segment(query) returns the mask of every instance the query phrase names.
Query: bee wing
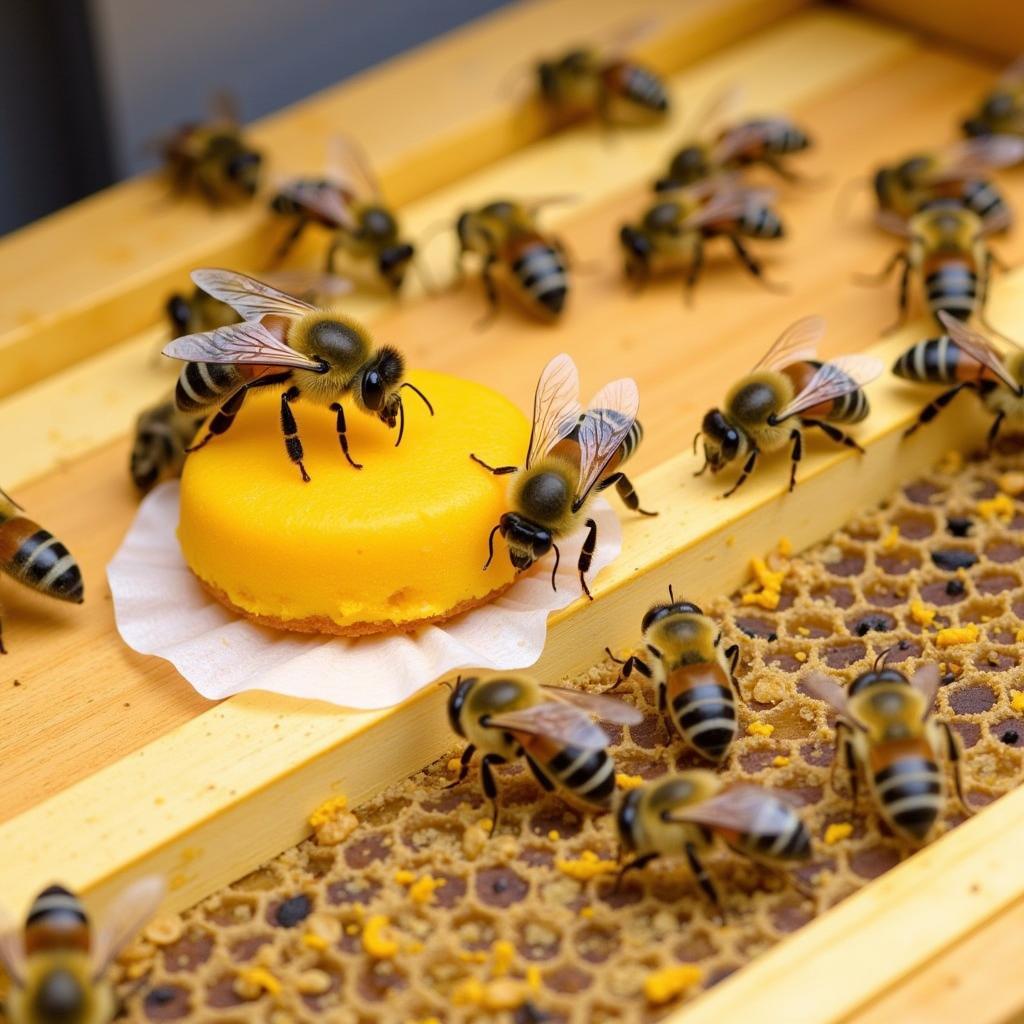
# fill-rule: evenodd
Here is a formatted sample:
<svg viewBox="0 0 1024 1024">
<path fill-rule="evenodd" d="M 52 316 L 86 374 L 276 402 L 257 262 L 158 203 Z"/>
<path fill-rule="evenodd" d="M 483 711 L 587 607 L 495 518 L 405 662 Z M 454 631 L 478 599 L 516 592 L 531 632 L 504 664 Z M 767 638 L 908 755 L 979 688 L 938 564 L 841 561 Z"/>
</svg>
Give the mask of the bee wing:
<svg viewBox="0 0 1024 1024">
<path fill-rule="evenodd" d="M 745 89 L 735 81 L 719 87 L 707 95 L 691 120 L 689 132 L 692 136 L 704 135 L 711 132 L 714 128 L 742 104 L 745 94 Z"/>
<path fill-rule="evenodd" d="M 818 343 L 825 333 L 825 321 L 823 317 L 815 315 L 802 318 L 789 325 L 779 336 L 767 352 L 750 371 L 779 369 L 797 362 L 812 359 L 816 356 Z"/>
<path fill-rule="evenodd" d="M 738 784 L 730 787 L 699 803 L 683 806 L 668 812 L 665 820 L 698 824 L 714 829 L 742 832 L 766 831 L 773 825 L 773 819 L 780 815 L 777 796 L 774 791 L 750 784 Z"/>
<path fill-rule="evenodd" d="M 776 421 L 780 421 L 820 404 L 853 392 L 880 376 L 884 368 L 882 362 L 875 357 L 864 355 L 847 355 L 837 357 L 819 367 L 802 391 L 776 415 Z"/>
<path fill-rule="evenodd" d="M 303 316 L 316 307 L 251 277 L 237 272 L 219 269 L 199 269 L 192 272 L 191 278 L 196 285 L 213 297 L 227 304 L 246 321 L 259 320 L 266 315 L 275 315 L 293 319 Z"/>
<path fill-rule="evenodd" d="M 286 184 L 279 192 L 291 199 L 298 205 L 310 210 L 336 226 L 352 230 L 356 223 L 348 203 L 348 194 L 340 184 L 333 188 L 323 188 L 302 179 Z"/>
<path fill-rule="evenodd" d="M 206 332 L 183 336 L 173 340 L 162 350 L 163 354 L 183 361 L 226 364 L 247 364 L 321 370 L 322 364 L 308 358 L 278 339 L 262 323 L 242 322 Z"/>
<path fill-rule="evenodd" d="M 1010 135 L 991 135 L 961 140 L 948 146 L 941 152 L 938 165 L 928 179 L 937 182 L 959 179 L 973 175 L 983 175 L 994 169 L 1011 166 L 1024 160 L 1024 138 Z"/>
<path fill-rule="evenodd" d="M 1016 394 L 1020 394 L 1022 390 L 1021 384 L 1017 382 L 1007 368 L 1002 356 L 988 338 L 968 327 L 959 320 L 944 311 L 939 311 L 938 316 L 950 339 L 963 351 L 993 373 Z"/>
<path fill-rule="evenodd" d="M 800 681 L 801 688 L 811 697 L 827 704 L 842 718 L 849 720 L 848 701 L 847 691 L 832 678 L 824 673 L 811 673 Z"/>
<path fill-rule="evenodd" d="M 759 145 L 768 139 L 775 129 L 790 125 L 788 119 L 781 117 L 767 117 L 739 124 L 726 130 L 713 149 L 713 155 L 716 162 L 724 162 L 750 147 Z"/>
<path fill-rule="evenodd" d="M 7 492 L 0 488 L 0 496 L 20 511 L 24 511 L 24 508 L 10 496 Z"/>
<path fill-rule="evenodd" d="M 639 393 L 635 381 L 630 378 L 622 378 L 609 383 L 594 396 L 580 423 L 578 435 L 580 450 L 580 475 L 572 510 L 579 511 L 607 465 L 629 432 L 638 415 Z"/>
<path fill-rule="evenodd" d="M 920 667 L 910 679 L 911 685 L 921 694 L 925 701 L 925 719 L 930 716 L 934 708 L 935 700 L 940 684 L 940 673 L 937 665 L 931 661 Z"/>
<path fill-rule="evenodd" d="M 350 293 L 353 289 L 352 281 L 337 274 L 299 268 L 290 268 L 268 272 L 267 282 L 297 297 L 318 306 L 330 305 L 342 296 Z"/>
<path fill-rule="evenodd" d="M 135 935 L 156 911 L 166 892 L 164 880 L 160 876 L 151 875 L 140 878 L 126 887 L 115 897 L 94 936 L 90 952 L 90 960 L 94 979 L 100 977 L 117 954 Z"/>
<path fill-rule="evenodd" d="M 25 953 L 22 930 L 19 924 L 4 910 L 0 907 L 0 965 L 12 983 L 23 988 L 25 981 Z"/>
<path fill-rule="evenodd" d="M 911 238 L 911 232 L 906 218 L 891 210 L 884 210 L 878 209 L 874 216 L 876 225 L 883 230 L 902 238 Z"/>
<path fill-rule="evenodd" d="M 582 411 L 579 401 L 579 380 L 577 367 L 571 357 L 563 353 L 554 357 L 545 367 L 538 381 L 534 402 L 533 422 L 526 460 L 527 468 L 550 451 L 559 440 L 566 436 L 577 422 Z"/>
<path fill-rule="evenodd" d="M 546 737 L 564 743 L 588 749 L 604 749 L 608 744 L 608 737 L 583 711 L 572 705 L 555 701 L 546 701 L 526 708 L 505 712 L 488 718 L 488 726 L 510 731 Z"/>
<path fill-rule="evenodd" d="M 726 185 L 716 190 L 706 203 L 681 221 L 679 225 L 679 231 L 691 230 L 719 220 L 728 220 L 740 217 L 744 214 L 750 204 L 755 201 L 770 203 L 775 194 L 769 189 Z"/>
<path fill-rule="evenodd" d="M 581 197 L 577 194 L 566 193 L 538 197 L 528 200 L 524 200 L 522 204 L 531 216 L 537 215 L 543 208 L 554 205 L 579 202 Z"/>
<path fill-rule="evenodd" d="M 370 199 L 380 199 L 381 193 L 379 182 L 364 151 L 353 139 L 344 135 L 336 135 L 329 141 L 328 166 L 331 178 L 336 179 L 341 189 L 353 198 Z"/>
<path fill-rule="evenodd" d="M 622 700 L 604 695 L 591 693 L 570 688 L 550 685 L 544 685 L 542 689 L 556 699 L 567 703 L 607 721 L 627 725 L 636 725 L 643 721 L 643 716 L 640 711 Z"/>
</svg>

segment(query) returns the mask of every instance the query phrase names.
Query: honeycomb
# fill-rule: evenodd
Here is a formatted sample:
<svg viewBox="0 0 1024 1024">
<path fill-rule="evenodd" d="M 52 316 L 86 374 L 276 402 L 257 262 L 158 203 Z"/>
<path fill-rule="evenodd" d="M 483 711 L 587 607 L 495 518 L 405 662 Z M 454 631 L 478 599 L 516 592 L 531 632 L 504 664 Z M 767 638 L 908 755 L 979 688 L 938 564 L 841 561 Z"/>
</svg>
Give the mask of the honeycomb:
<svg viewBox="0 0 1024 1024">
<path fill-rule="evenodd" d="M 1024 588 L 1024 483 L 1024 447 L 1005 443 L 997 455 L 958 466 L 959 459 L 906 486 L 882 507 L 856 517 L 828 541 L 795 559 L 776 551 L 761 568 L 784 573 L 777 604 L 756 582 L 704 609 L 719 618 L 728 641 L 740 643 L 741 731 L 723 776 L 783 788 L 799 801 L 815 842 L 814 858 L 788 878 L 723 850 L 706 858 L 724 903 L 724 921 L 701 896 L 682 860 L 662 858 L 615 889 L 609 863 L 617 854 L 611 816 L 591 817 L 542 792 L 522 765 L 498 769 L 502 814 L 492 837 L 480 823 L 490 816 L 475 769 L 458 788 L 441 788 L 455 776 L 448 756 L 352 812 L 339 809 L 314 836 L 179 917 L 159 919 L 127 950 L 118 969 L 127 1018 L 134 1021 L 330 1022 L 570 1022 L 653 1021 L 738 968 L 900 861 L 910 852 L 881 827 L 865 795 L 856 809 L 829 786 L 833 736 L 825 706 L 798 691 L 798 678 L 812 668 L 850 680 L 884 650 L 909 673 L 923 657 L 940 662 L 942 681 L 936 714 L 951 723 L 962 742 L 968 801 L 979 809 L 1020 778 L 1024 744 L 1024 683 L 1018 657 Z M 640 726 L 609 728 L 619 772 L 651 779 L 668 770 L 698 765 L 675 736 L 668 745 L 652 699 L 633 678 L 619 690 L 646 713 Z M 576 683 L 598 690 L 613 684 L 617 667 L 605 661 Z M 649 980 L 681 964 L 684 991 L 655 991 Z M 976 627 L 977 641 L 941 646 L 950 627 Z M 941 830 L 958 825 L 963 815 L 950 799 Z"/>
</svg>

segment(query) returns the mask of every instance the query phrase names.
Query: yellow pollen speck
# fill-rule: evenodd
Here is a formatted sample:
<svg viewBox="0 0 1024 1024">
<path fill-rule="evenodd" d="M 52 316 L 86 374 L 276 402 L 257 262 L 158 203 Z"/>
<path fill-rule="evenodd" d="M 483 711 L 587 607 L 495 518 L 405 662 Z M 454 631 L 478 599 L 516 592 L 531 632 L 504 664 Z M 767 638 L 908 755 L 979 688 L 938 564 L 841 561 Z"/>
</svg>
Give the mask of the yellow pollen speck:
<svg viewBox="0 0 1024 1024">
<path fill-rule="evenodd" d="M 482 983 L 477 978 L 466 978 L 455 987 L 452 993 L 452 1002 L 456 1005 L 480 1005 L 484 997 L 484 991 Z"/>
<path fill-rule="evenodd" d="M 410 898 L 416 903 L 425 905 L 432 902 L 435 890 L 447 884 L 445 879 L 436 879 L 429 875 L 424 875 L 411 885 L 409 889 Z"/>
<path fill-rule="evenodd" d="M 302 937 L 302 943 L 307 947 L 319 951 L 327 950 L 329 944 L 325 938 L 313 933 L 305 933 Z"/>
<path fill-rule="evenodd" d="M 492 832 L 494 825 L 493 819 L 482 819 L 476 823 L 477 825 L 486 832 Z"/>
<path fill-rule="evenodd" d="M 416 879 L 416 874 L 410 870 L 404 869 L 400 869 L 395 871 L 394 880 L 402 885 L 407 886 L 411 885 Z"/>
<path fill-rule="evenodd" d="M 997 518 L 1004 521 L 1010 520 L 1014 516 L 1015 508 L 1013 500 L 1006 493 L 999 493 L 995 497 L 977 502 L 976 507 L 977 512 L 986 520 Z"/>
<path fill-rule="evenodd" d="M 644 992 L 648 1002 L 658 1006 L 673 999 L 700 981 L 702 974 L 701 969 L 693 965 L 685 964 L 668 967 L 650 974 L 644 979 Z"/>
<path fill-rule="evenodd" d="M 580 909 L 579 916 L 586 919 L 591 919 L 594 915 L 594 908 L 587 906 Z"/>
<path fill-rule="evenodd" d="M 1024 643 L 1024 627 L 1015 633 L 1015 641 L 1018 643 Z"/>
<path fill-rule="evenodd" d="M 492 947 L 493 958 L 492 973 L 494 977 L 501 977 L 507 974 L 515 960 L 516 951 L 513 943 L 507 940 L 497 940 Z"/>
<path fill-rule="evenodd" d="M 360 929 L 357 924 L 352 923 L 346 926 L 345 929 L 346 933 L 350 935 L 355 935 L 359 933 Z"/>
<path fill-rule="evenodd" d="M 526 980 L 527 986 L 531 994 L 536 994 L 540 992 L 542 982 L 540 968 L 536 965 L 530 965 L 526 971 Z"/>
<path fill-rule="evenodd" d="M 849 837 L 853 831 L 853 826 L 851 823 L 843 822 L 829 824 L 826 829 L 823 837 L 826 845 L 833 845 Z"/>
<path fill-rule="evenodd" d="M 347 797 L 340 795 L 329 799 L 316 808 L 308 819 L 311 827 L 315 829 L 324 825 L 347 808 Z"/>
<path fill-rule="evenodd" d="M 804 651 L 798 651 L 794 653 L 795 659 L 801 663 L 806 661 L 808 656 Z"/>
<path fill-rule="evenodd" d="M 557 842 L 561 837 L 559 831 L 555 829 L 551 829 L 548 833 L 548 839 L 553 842 Z"/>
<path fill-rule="evenodd" d="M 762 736 L 767 737 L 771 736 L 775 729 L 774 725 L 755 721 L 748 724 L 746 731 L 750 735 Z"/>
<path fill-rule="evenodd" d="M 909 609 L 912 620 L 923 627 L 927 628 L 932 625 L 937 613 L 936 609 L 924 604 L 920 599 L 916 598 L 911 601 Z"/>
<path fill-rule="evenodd" d="M 1024 493 L 1024 472 L 1016 471 L 1011 471 L 1001 474 L 997 479 L 997 483 L 1001 491 L 1012 496 L 1016 496 Z"/>
<path fill-rule="evenodd" d="M 976 642 L 980 634 L 979 626 L 971 624 L 966 626 L 956 627 L 949 627 L 942 629 L 936 634 L 935 641 L 938 647 L 947 647 L 959 644 Z"/>
<path fill-rule="evenodd" d="M 937 467 L 940 472 L 951 475 L 957 473 L 963 466 L 963 456 L 958 450 L 949 450 L 942 458 Z"/>
<path fill-rule="evenodd" d="M 379 959 L 392 958 L 399 950 L 398 944 L 388 933 L 389 920 L 387 916 L 378 914 L 370 917 L 367 921 L 363 930 L 362 943 L 365 950 L 370 956 Z"/>
<path fill-rule="evenodd" d="M 1017 690 L 1013 692 L 1011 696 L 1011 706 L 1014 711 L 1019 712 L 1024 711 L 1024 691 Z"/>
<path fill-rule="evenodd" d="M 619 868 L 614 861 L 599 859 L 596 853 L 586 850 L 581 853 L 579 860 L 557 859 L 555 863 L 556 868 L 563 873 L 579 881 L 583 881 L 603 875 L 615 873 Z"/>
<path fill-rule="evenodd" d="M 277 995 L 283 990 L 280 982 L 272 973 L 261 967 L 250 967 L 240 971 L 238 976 L 243 984 L 253 989 L 260 989 L 273 996 Z"/>
<path fill-rule="evenodd" d="M 900 540 L 900 533 L 897 525 L 892 524 L 881 539 L 880 544 L 881 549 L 886 552 L 890 552 L 896 548 Z"/>
<path fill-rule="evenodd" d="M 774 767 L 786 767 L 790 762 L 790 757 L 783 755 L 778 755 L 773 759 L 772 763 Z"/>
<path fill-rule="evenodd" d="M 810 636 L 810 631 L 808 627 L 804 626 L 797 626 L 797 633 L 802 636 L 806 637 Z"/>
<path fill-rule="evenodd" d="M 769 569 L 763 558 L 756 557 L 751 560 L 751 569 L 758 583 L 765 589 L 779 592 L 785 575 L 784 571 L 773 571 Z"/>
<path fill-rule="evenodd" d="M 784 536 L 779 539 L 777 550 L 780 555 L 784 557 L 789 557 L 793 552 L 793 546 L 791 540 L 787 537 Z"/>
<path fill-rule="evenodd" d="M 615 777 L 617 785 L 624 790 L 630 790 L 638 788 L 645 784 L 645 780 L 642 776 L 636 775 L 631 775 L 619 772 Z"/>
</svg>

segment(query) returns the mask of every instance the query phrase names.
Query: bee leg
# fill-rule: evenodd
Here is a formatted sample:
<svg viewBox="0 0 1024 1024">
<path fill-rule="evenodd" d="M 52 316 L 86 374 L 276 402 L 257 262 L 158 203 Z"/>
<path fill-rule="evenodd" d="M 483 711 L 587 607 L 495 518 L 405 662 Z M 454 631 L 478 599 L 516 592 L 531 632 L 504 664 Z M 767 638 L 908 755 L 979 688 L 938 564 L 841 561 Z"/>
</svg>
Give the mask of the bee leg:
<svg viewBox="0 0 1024 1024">
<path fill-rule="evenodd" d="M 493 810 L 492 825 L 489 835 L 493 836 L 497 830 L 499 809 L 498 804 L 498 792 L 491 765 L 502 762 L 502 758 L 492 753 L 484 756 L 481 762 L 481 776 L 482 786 L 486 797 L 491 801 Z"/>
<path fill-rule="evenodd" d="M 309 218 L 300 215 L 294 225 L 276 249 L 271 260 L 271 267 L 281 263 L 297 242 L 306 227 L 309 223 Z"/>
<path fill-rule="evenodd" d="M 607 646 L 604 650 L 611 661 L 622 666 L 616 683 L 608 689 L 614 690 L 626 679 L 630 678 L 634 669 L 648 679 L 652 678 L 652 670 L 638 655 L 632 655 L 624 661 L 615 657 Z"/>
<path fill-rule="evenodd" d="M 695 845 L 688 842 L 685 846 L 686 856 L 690 867 L 700 887 L 721 916 L 724 918 L 723 908 L 711 878 L 699 857 Z"/>
<path fill-rule="evenodd" d="M 848 434 L 833 425 L 823 421 L 810 419 L 803 419 L 802 421 L 804 426 L 814 427 L 820 430 L 833 441 L 854 449 L 864 455 L 864 450 L 860 444 Z"/>
<path fill-rule="evenodd" d="M 930 422 L 965 388 L 977 389 L 973 382 L 967 381 L 959 383 L 941 394 L 922 409 L 916 421 L 905 431 L 903 436 L 907 437 L 914 433 L 919 427 Z"/>
<path fill-rule="evenodd" d="M 528 755 L 524 755 L 526 761 L 532 773 L 545 792 L 553 792 L 555 788 L 554 784 L 547 777 L 533 758 Z"/>
<path fill-rule="evenodd" d="M 480 465 L 488 471 L 495 475 L 504 475 L 515 472 L 518 468 L 517 466 L 508 466 L 494 467 L 484 461 L 471 452 L 470 457 L 474 462 Z"/>
<path fill-rule="evenodd" d="M 659 513 L 646 510 L 640 507 L 638 496 L 631 482 L 623 473 L 619 472 L 608 478 L 603 484 L 601 490 L 613 483 L 620 498 L 629 510 L 645 516 L 655 516 Z"/>
<path fill-rule="evenodd" d="M 597 524 L 593 519 L 587 518 L 586 523 L 588 530 L 582 546 L 578 562 L 578 568 L 581 585 L 584 592 L 589 599 L 594 600 L 586 581 L 585 574 L 589 571 L 596 546 L 597 534 Z"/>
<path fill-rule="evenodd" d="M 300 389 L 294 385 L 281 395 L 281 426 L 285 442 L 286 451 L 290 460 L 298 466 L 303 482 L 309 482 L 310 478 L 303 464 L 303 447 L 298 434 L 298 427 L 289 404 L 300 396 Z"/>
<path fill-rule="evenodd" d="M 459 774 L 456 780 L 441 788 L 448 789 L 455 787 L 464 781 L 468 774 L 470 762 L 475 753 L 476 749 L 473 744 L 469 744 L 464 750 L 460 759 L 460 767 Z"/>
<path fill-rule="evenodd" d="M 8 653 L 4 645 L 3 640 L 3 626 L 2 617 L 0 617 L 0 655 L 4 655 Z"/>
<path fill-rule="evenodd" d="M 649 853 L 638 857 L 627 863 L 622 866 L 616 876 L 615 884 L 612 889 L 612 895 L 617 894 L 620 890 L 625 877 L 628 872 L 641 869 L 659 856 L 657 853 Z"/>
<path fill-rule="evenodd" d="M 739 645 L 733 644 L 726 648 L 724 652 L 726 658 L 730 660 L 730 673 L 734 675 L 736 671 L 740 658 L 740 652 Z"/>
<path fill-rule="evenodd" d="M 760 453 L 758 448 L 752 448 L 750 453 L 740 475 L 732 487 L 723 494 L 724 499 L 731 496 L 745 481 L 753 471 L 756 465 L 757 459 Z"/>
<path fill-rule="evenodd" d="M 898 264 L 903 263 L 906 272 L 909 266 L 909 256 L 906 250 L 896 250 L 893 256 L 889 259 L 881 271 L 871 274 L 858 273 L 854 275 L 854 282 L 860 285 L 872 287 L 881 285 L 887 280 Z"/>
<path fill-rule="evenodd" d="M 350 455 L 346 430 L 346 423 L 343 408 L 340 403 L 334 402 L 329 407 L 331 411 L 335 411 L 337 415 L 336 428 L 341 448 L 346 459 L 353 468 L 358 469 L 363 468 L 362 464 L 355 462 Z"/>
<path fill-rule="evenodd" d="M 792 444 L 790 477 L 788 490 L 792 492 L 796 484 L 796 477 L 798 465 L 802 458 L 802 435 L 799 429 L 794 428 L 791 432 L 790 437 Z"/>
<path fill-rule="evenodd" d="M 476 324 L 477 328 L 481 329 L 489 325 L 497 315 L 499 307 L 499 301 L 498 294 L 492 271 L 497 258 L 492 252 L 485 257 L 481 270 L 481 278 L 484 285 L 486 299 L 489 307 L 488 311 Z"/>
<path fill-rule="evenodd" d="M 1004 411 L 999 411 L 995 417 L 991 425 L 987 435 L 987 451 L 991 452 L 998 437 L 999 432 L 1006 415 Z"/>
<path fill-rule="evenodd" d="M 201 449 L 215 437 L 224 434 L 233 423 L 244 401 L 247 389 L 245 386 L 236 390 L 219 409 L 210 422 L 207 432 L 199 443 L 185 448 L 186 453 L 191 453 Z"/>
<path fill-rule="evenodd" d="M 945 734 L 947 747 L 947 754 L 953 770 L 954 780 L 958 801 L 967 816 L 972 816 L 975 812 L 966 799 L 963 787 L 961 754 L 959 745 L 951 727 L 948 722 L 943 722 L 939 724 Z"/>
<path fill-rule="evenodd" d="M 687 306 L 692 307 L 694 290 L 704 264 L 704 251 L 703 238 L 698 235 L 694 240 L 689 268 L 684 285 L 684 301 Z"/>
<path fill-rule="evenodd" d="M 746 248 L 737 234 L 728 234 L 727 236 L 732 244 L 737 256 L 750 273 L 768 289 L 774 292 L 787 292 L 789 288 L 779 283 L 773 282 L 765 277 L 762 265 Z"/>
<path fill-rule="evenodd" d="M 909 257 L 904 257 L 903 266 L 900 278 L 898 297 L 898 315 L 896 321 L 882 332 L 883 337 L 893 333 L 903 326 L 907 319 L 909 298 L 909 286 L 911 267 Z"/>
</svg>

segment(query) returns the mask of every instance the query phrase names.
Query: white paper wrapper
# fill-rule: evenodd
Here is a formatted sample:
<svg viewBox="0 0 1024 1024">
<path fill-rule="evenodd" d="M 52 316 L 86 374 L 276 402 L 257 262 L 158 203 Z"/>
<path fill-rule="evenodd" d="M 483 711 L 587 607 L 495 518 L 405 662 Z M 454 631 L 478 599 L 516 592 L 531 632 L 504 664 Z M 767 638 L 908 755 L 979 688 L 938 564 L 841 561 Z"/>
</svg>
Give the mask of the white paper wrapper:
<svg viewBox="0 0 1024 1024">
<path fill-rule="evenodd" d="M 547 614 L 570 604 L 582 593 L 575 566 L 584 530 L 559 545 L 563 553 L 554 592 L 550 583 L 552 553 L 493 602 L 437 626 L 425 626 L 416 632 L 352 639 L 291 633 L 257 626 L 227 610 L 204 591 L 184 562 L 176 536 L 179 513 L 179 486 L 175 480 L 158 486 L 145 500 L 107 572 L 121 638 L 135 651 L 166 658 L 203 697 L 216 700 L 249 690 L 262 690 L 295 697 L 319 699 L 351 708 L 368 709 L 395 705 L 433 681 L 459 668 L 508 670 L 526 668 L 538 659 L 545 645 Z M 598 525 L 598 542 L 589 579 L 610 563 L 621 550 L 621 532 L 616 514 L 601 497 L 590 507 Z"/>
</svg>

